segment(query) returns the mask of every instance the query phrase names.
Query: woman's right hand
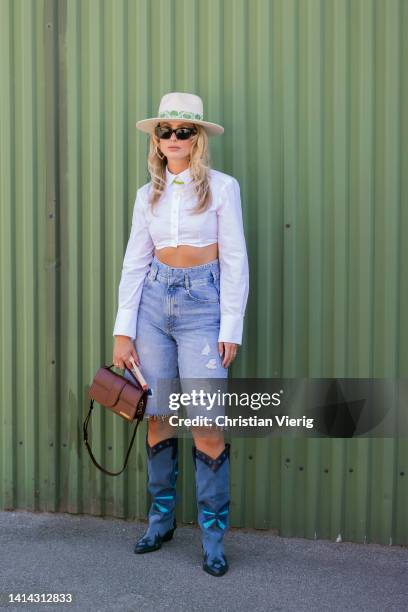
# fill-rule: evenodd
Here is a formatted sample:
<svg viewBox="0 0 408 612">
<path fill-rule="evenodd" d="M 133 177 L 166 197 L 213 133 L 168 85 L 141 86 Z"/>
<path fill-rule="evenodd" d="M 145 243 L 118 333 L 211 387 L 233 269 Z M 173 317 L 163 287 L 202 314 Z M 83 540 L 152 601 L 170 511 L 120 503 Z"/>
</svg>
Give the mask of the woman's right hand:
<svg viewBox="0 0 408 612">
<path fill-rule="evenodd" d="M 113 359 L 112 359 L 114 366 L 123 369 L 127 368 L 130 369 L 132 368 L 132 364 L 129 357 L 133 356 L 137 366 L 140 367 L 140 360 L 136 351 L 135 346 L 131 338 L 127 336 L 116 335 L 115 337 L 113 353 Z"/>
</svg>

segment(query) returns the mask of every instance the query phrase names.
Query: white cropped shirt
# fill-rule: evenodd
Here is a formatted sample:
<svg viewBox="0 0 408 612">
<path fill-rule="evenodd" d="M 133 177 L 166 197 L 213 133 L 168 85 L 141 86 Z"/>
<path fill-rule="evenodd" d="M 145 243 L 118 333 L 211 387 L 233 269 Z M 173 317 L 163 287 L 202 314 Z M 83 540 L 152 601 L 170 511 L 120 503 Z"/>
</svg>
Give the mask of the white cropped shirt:
<svg viewBox="0 0 408 612">
<path fill-rule="evenodd" d="M 234 177 L 211 168 L 209 172 L 210 183 L 213 199 L 211 206 L 203 213 L 191 215 L 187 212 L 197 205 L 197 196 L 193 189 L 192 178 L 189 168 L 175 176 L 166 168 L 166 188 L 152 213 L 148 198 L 151 182 L 147 183 L 138 189 L 133 211 L 131 232 L 124 257 L 118 295 L 118 310 L 114 327 L 113 335 L 123 335 L 136 339 L 137 317 L 144 279 L 149 270 L 155 247 L 159 249 L 170 246 L 187 245 L 201 247 L 218 242 L 218 257 L 220 264 L 220 328 L 218 341 L 242 344 L 243 325 L 249 290 L 249 269 L 246 243 L 244 234 L 239 183 Z"/>
</svg>

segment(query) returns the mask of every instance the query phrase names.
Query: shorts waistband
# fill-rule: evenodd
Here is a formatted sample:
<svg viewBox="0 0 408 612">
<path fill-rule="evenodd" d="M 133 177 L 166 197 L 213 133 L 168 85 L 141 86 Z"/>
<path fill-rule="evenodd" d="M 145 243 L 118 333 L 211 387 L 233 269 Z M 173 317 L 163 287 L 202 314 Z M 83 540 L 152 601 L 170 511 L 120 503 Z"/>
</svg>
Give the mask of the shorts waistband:
<svg viewBox="0 0 408 612">
<path fill-rule="evenodd" d="M 203 278 L 209 278 L 212 276 L 215 280 L 219 278 L 220 274 L 220 266 L 218 258 L 204 264 L 190 267 L 173 267 L 161 262 L 154 254 L 151 264 L 149 275 L 151 279 L 159 278 L 163 281 L 170 283 L 177 281 L 183 282 L 186 277 L 191 280 Z"/>
</svg>

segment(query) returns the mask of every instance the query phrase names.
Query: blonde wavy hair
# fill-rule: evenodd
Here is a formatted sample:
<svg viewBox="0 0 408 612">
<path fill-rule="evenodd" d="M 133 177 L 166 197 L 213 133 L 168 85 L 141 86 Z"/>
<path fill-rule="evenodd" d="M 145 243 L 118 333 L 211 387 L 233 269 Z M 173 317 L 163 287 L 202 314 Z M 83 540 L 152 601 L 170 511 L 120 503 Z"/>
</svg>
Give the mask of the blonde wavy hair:
<svg viewBox="0 0 408 612">
<path fill-rule="evenodd" d="M 197 195 L 197 206 L 191 210 L 191 214 L 200 214 L 209 208 L 212 202 L 212 197 L 209 179 L 210 163 L 210 154 L 208 144 L 208 136 L 204 128 L 198 124 L 193 124 L 197 130 L 197 134 L 191 136 L 192 143 L 189 168 L 192 176 L 192 185 Z M 164 191 L 166 186 L 166 172 L 167 158 L 158 148 L 160 140 L 153 132 L 150 136 L 150 144 L 148 158 L 148 168 L 151 178 L 151 188 L 149 198 L 149 202 L 153 210 Z"/>
</svg>

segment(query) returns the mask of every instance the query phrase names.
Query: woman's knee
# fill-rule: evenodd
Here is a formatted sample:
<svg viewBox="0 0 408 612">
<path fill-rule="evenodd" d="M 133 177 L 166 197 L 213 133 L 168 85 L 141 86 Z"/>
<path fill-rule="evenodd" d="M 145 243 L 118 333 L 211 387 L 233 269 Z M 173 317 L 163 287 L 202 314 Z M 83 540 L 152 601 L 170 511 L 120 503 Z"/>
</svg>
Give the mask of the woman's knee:
<svg viewBox="0 0 408 612">
<path fill-rule="evenodd" d="M 148 420 L 148 435 L 149 443 L 153 444 L 166 438 L 174 436 L 175 432 L 174 427 L 170 425 L 168 418 L 157 417 L 159 418 L 150 417 Z"/>
<path fill-rule="evenodd" d="M 205 427 L 201 428 L 192 428 L 192 432 L 195 445 L 198 449 L 212 456 L 217 456 L 225 448 L 224 434 L 222 430 L 217 429 L 210 427 Z"/>
</svg>

